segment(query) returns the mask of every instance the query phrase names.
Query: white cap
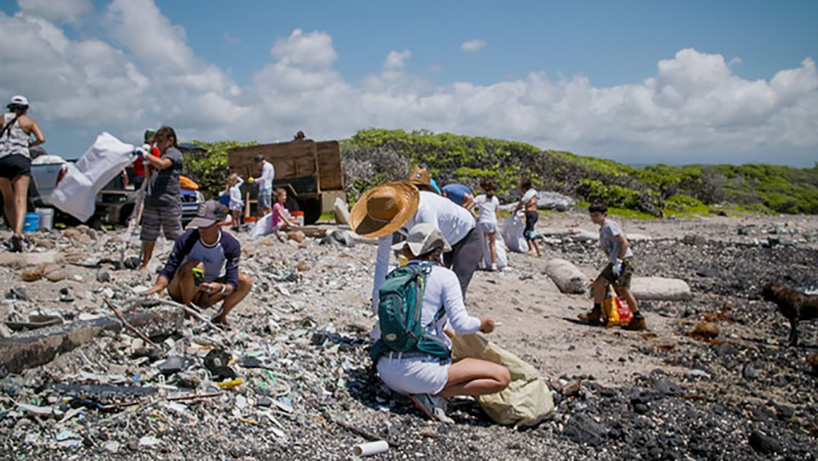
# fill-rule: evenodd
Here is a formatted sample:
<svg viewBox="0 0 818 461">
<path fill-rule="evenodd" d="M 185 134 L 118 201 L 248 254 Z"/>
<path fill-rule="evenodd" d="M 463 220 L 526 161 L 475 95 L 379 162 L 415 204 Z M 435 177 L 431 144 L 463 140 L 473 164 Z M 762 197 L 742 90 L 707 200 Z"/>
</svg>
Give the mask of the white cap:
<svg viewBox="0 0 818 461">
<path fill-rule="evenodd" d="M 441 231 L 435 225 L 428 223 L 419 223 L 412 227 L 407 236 L 405 241 L 393 245 L 391 249 L 400 251 L 407 245 L 414 256 L 419 256 L 427 253 L 441 246 L 444 252 L 451 251 L 451 247 L 444 237 Z"/>
<path fill-rule="evenodd" d="M 11 103 L 9 104 L 28 106 L 29 104 L 27 98 L 21 95 L 16 95 L 11 98 Z"/>
</svg>

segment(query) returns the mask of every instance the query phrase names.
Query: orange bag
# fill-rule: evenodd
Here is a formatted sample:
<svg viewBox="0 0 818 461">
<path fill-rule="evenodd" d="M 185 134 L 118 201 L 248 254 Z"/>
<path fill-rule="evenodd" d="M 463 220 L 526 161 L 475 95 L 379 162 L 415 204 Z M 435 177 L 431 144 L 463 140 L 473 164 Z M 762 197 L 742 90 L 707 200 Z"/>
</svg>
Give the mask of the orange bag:
<svg viewBox="0 0 818 461">
<path fill-rule="evenodd" d="M 603 314 L 606 319 L 606 326 L 609 327 L 620 325 L 626 325 L 630 323 L 633 318 L 633 315 L 626 300 L 623 298 L 616 296 L 614 291 L 609 288 L 606 291 L 606 296 L 602 304 Z"/>
<path fill-rule="evenodd" d="M 197 190 L 199 189 L 199 185 L 195 182 L 189 178 L 185 176 L 180 176 L 180 186 L 182 189 L 191 190 Z"/>
</svg>

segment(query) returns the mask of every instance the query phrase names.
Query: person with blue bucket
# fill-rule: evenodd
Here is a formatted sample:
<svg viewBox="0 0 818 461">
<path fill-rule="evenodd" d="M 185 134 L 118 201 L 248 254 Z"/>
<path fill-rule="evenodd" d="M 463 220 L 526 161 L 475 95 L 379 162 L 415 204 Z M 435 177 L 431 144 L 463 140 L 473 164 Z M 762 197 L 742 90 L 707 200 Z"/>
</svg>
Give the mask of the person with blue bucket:
<svg viewBox="0 0 818 461">
<path fill-rule="evenodd" d="M 13 234 L 6 245 L 11 252 L 23 252 L 25 244 L 23 233 L 24 227 L 30 228 L 33 223 L 33 231 L 37 228 L 37 213 L 26 214 L 27 208 L 27 193 L 31 177 L 31 160 L 29 148 L 45 143 L 45 138 L 36 121 L 26 115 L 29 107 L 28 99 L 23 96 L 15 95 L 7 106 L 9 113 L 0 116 L 0 125 L 2 129 L 0 133 L 0 192 L 2 192 L 5 218 L 12 229 Z M 35 139 L 31 139 L 32 134 Z M 31 223 L 26 226 L 26 222 Z"/>
</svg>

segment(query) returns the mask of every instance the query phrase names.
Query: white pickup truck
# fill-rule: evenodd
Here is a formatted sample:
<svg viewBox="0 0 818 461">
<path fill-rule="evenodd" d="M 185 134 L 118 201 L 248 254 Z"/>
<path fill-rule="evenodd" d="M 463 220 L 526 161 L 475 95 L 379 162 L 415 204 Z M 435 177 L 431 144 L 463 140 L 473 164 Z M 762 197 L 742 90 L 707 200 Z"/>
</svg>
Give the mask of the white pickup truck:
<svg viewBox="0 0 818 461">
<path fill-rule="evenodd" d="M 50 195 L 67 171 L 66 162 L 67 161 L 57 155 L 38 155 L 32 162 L 31 168 L 32 180 L 29 187 L 28 196 L 29 202 L 34 206 L 50 206 Z"/>
</svg>

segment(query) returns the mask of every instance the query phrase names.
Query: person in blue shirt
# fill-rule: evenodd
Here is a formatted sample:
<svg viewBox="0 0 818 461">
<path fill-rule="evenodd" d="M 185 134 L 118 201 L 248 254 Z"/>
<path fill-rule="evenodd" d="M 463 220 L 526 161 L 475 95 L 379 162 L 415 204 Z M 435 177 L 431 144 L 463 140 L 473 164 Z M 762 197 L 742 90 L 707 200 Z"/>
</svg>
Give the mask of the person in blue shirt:
<svg viewBox="0 0 818 461">
<path fill-rule="evenodd" d="M 465 208 L 470 211 L 473 211 L 474 205 L 474 198 L 473 191 L 468 186 L 458 183 L 453 183 L 445 185 L 442 189 L 441 195 L 448 198 L 455 203 Z"/>
<path fill-rule="evenodd" d="M 246 297 L 252 287 L 252 280 L 248 274 L 240 274 L 238 268 L 241 252 L 240 244 L 233 236 L 221 229 L 221 224 L 226 218 L 228 209 L 216 201 L 210 200 L 200 205 L 197 216 L 188 226 L 188 230 L 179 237 L 164 268 L 161 272 L 154 286 L 145 292 L 145 296 L 160 292 L 166 288 L 172 299 L 186 305 L 194 304 L 205 308 L 222 301 L 221 309 L 212 321 L 227 325 L 226 315 Z M 202 274 L 200 279 L 195 275 L 196 271 Z"/>
</svg>

